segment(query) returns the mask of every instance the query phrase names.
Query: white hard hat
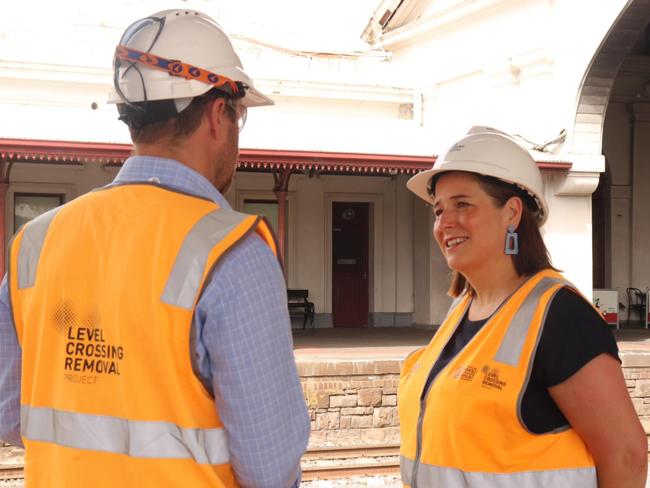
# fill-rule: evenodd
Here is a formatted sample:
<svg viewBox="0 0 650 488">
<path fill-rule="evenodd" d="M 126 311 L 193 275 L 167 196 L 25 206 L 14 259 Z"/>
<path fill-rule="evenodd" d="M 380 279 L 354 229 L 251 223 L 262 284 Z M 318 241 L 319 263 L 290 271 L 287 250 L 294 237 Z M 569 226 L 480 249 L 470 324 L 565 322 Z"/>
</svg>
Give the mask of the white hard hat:
<svg viewBox="0 0 650 488">
<path fill-rule="evenodd" d="M 531 196 L 537 206 L 536 214 L 540 228 L 545 223 L 548 216 L 548 207 L 544 197 L 542 176 L 534 160 L 526 149 L 521 146 L 514 140 L 503 133 L 487 132 L 468 134 L 454 144 L 449 150 L 437 159 L 432 169 L 424 171 L 412 177 L 407 183 L 408 189 L 427 202 L 433 203 L 430 186 L 432 177 L 443 172 L 454 171 L 463 171 L 493 177 L 516 186 Z"/>
<path fill-rule="evenodd" d="M 214 20 L 201 12 L 190 10 L 166 10 L 137 21 L 125 30 L 117 50 L 114 67 L 114 87 L 109 96 L 109 103 L 125 104 L 162 100 L 174 100 L 179 112 L 188 106 L 192 98 L 203 94 L 216 87 L 221 86 L 229 90 L 235 88 L 235 98 L 241 98 L 241 103 L 247 107 L 273 105 L 273 101 L 255 89 L 252 79 L 243 71 L 242 64 L 228 36 Z M 236 92 L 238 88 L 243 90 L 243 94 Z"/>
</svg>

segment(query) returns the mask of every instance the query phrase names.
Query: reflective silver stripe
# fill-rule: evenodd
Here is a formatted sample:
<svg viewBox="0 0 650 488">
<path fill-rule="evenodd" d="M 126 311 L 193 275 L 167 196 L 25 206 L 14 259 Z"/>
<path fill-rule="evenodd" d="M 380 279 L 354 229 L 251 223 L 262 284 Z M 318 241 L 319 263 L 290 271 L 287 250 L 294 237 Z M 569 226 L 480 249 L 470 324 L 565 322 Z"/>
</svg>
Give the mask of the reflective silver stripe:
<svg viewBox="0 0 650 488">
<path fill-rule="evenodd" d="M 441 467 L 425 464 L 420 464 L 416 481 L 419 488 L 538 488 L 597 488 L 597 478 L 595 468 L 586 468 L 564 469 L 537 471 L 529 471 L 510 473 L 465 472 L 454 468 Z M 402 456 L 401 461 L 401 469 L 402 481 L 405 485 L 412 486 L 411 471 L 413 461 Z"/>
<path fill-rule="evenodd" d="M 452 302 L 442 323 L 446 320 L 465 297 L 464 293 L 454 298 Z"/>
<path fill-rule="evenodd" d="M 570 284 L 566 281 L 554 278 L 543 278 L 533 289 L 525 299 L 509 324 L 506 334 L 501 343 L 494 360 L 503 363 L 515 366 L 518 364 L 523 347 L 532 319 L 542 295 L 555 285 L 560 284 Z"/>
<path fill-rule="evenodd" d="M 190 310 L 193 305 L 200 286 L 209 253 L 223 239 L 249 216 L 241 213 L 225 210 L 215 210 L 202 217 L 194 226 L 186 237 L 177 256 L 161 298 L 162 302 Z"/>
<path fill-rule="evenodd" d="M 42 248 L 50 223 L 61 207 L 57 207 L 41 215 L 26 225 L 22 237 L 18 256 L 17 271 L 18 289 L 28 288 L 34 286 L 39 261 Z"/>
<path fill-rule="evenodd" d="M 411 486 L 411 481 L 413 477 L 413 470 L 415 463 L 414 461 L 404 456 L 400 456 L 400 475 L 402 483 Z"/>
<path fill-rule="evenodd" d="M 21 434 L 27 439 L 34 441 L 50 442 L 58 445 L 80 449 L 101 451 L 127 455 L 140 458 L 169 458 L 192 459 L 200 464 L 224 464 L 229 462 L 229 453 L 224 429 L 184 429 L 172 423 L 164 422 L 130 421 L 122 418 L 69 412 L 46 408 L 22 405 L 21 410 Z"/>
</svg>

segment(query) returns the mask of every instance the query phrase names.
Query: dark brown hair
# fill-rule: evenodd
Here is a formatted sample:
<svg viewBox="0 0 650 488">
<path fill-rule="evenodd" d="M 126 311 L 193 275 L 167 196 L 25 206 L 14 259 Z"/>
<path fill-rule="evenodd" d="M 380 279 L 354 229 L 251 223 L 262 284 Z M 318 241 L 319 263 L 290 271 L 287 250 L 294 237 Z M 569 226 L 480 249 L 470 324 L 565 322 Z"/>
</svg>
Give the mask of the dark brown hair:
<svg viewBox="0 0 650 488">
<path fill-rule="evenodd" d="M 173 145 L 185 137 L 190 135 L 197 130 L 210 102 L 216 98 L 220 97 L 219 92 L 215 92 L 211 90 L 207 93 L 193 98 L 188 107 L 179 113 L 176 117 L 160 122 L 148 124 L 139 128 L 129 128 L 132 141 L 136 144 L 151 144 L 163 140 L 168 139 L 170 144 Z M 234 120 L 236 119 L 236 114 L 227 104 L 229 116 Z"/>
<path fill-rule="evenodd" d="M 552 266 L 550 256 L 540 232 L 537 217 L 537 205 L 532 197 L 526 192 L 511 184 L 492 177 L 471 173 L 478 181 L 480 186 L 492 199 L 498 208 L 502 208 L 511 197 L 520 197 L 523 203 L 521 219 L 518 226 L 515 230 L 519 236 L 519 254 L 512 256 L 514 268 L 518 276 L 528 276 L 545 269 L 558 270 Z M 458 297 L 467 289 L 470 294 L 475 294 L 474 290 L 463 274 L 454 270 L 451 276 L 451 283 L 447 293 L 453 297 Z M 443 173 L 436 175 L 431 183 L 431 187 L 434 191 L 437 180 Z"/>
</svg>

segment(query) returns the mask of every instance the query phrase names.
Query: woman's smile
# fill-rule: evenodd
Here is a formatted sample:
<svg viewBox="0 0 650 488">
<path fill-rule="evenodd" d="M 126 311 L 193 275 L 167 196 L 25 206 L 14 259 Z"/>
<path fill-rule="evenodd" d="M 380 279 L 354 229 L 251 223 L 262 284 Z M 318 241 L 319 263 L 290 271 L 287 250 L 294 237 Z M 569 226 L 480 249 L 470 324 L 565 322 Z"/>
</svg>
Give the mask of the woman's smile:
<svg viewBox="0 0 650 488">
<path fill-rule="evenodd" d="M 467 237 L 452 237 L 444 240 L 445 247 L 448 251 L 453 249 L 459 246 L 465 242 L 470 238 Z"/>
</svg>

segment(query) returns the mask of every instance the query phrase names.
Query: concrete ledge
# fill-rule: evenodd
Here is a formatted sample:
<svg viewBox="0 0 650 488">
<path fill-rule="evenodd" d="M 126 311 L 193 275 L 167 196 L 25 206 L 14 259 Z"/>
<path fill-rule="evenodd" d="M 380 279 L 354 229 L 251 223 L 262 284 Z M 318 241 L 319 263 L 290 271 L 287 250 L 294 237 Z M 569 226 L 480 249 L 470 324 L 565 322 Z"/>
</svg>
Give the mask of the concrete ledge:
<svg viewBox="0 0 650 488">
<path fill-rule="evenodd" d="M 650 351 L 626 351 L 625 350 L 618 352 L 621 359 L 623 368 L 642 367 L 650 367 Z"/>
<path fill-rule="evenodd" d="M 315 360 L 299 359 L 297 361 L 298 372 L 300 377 L 339 376 L 399 374 L 403 361 L 402 359 L 393 359 L 341 360 L 324 358 Z"/>
</svg>

